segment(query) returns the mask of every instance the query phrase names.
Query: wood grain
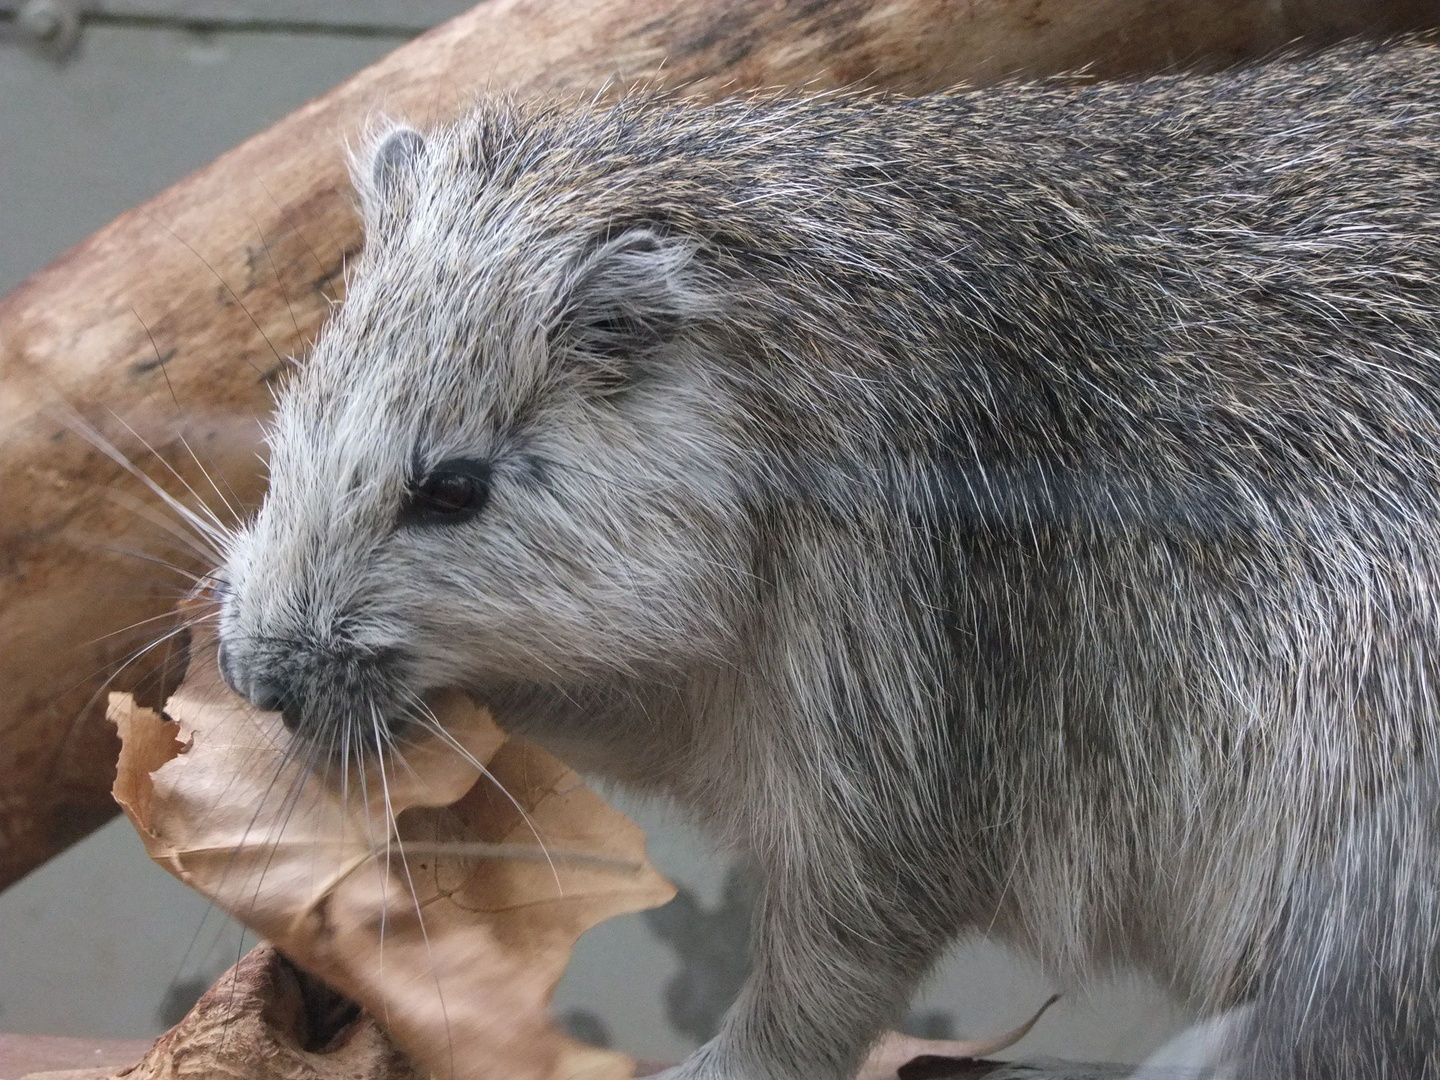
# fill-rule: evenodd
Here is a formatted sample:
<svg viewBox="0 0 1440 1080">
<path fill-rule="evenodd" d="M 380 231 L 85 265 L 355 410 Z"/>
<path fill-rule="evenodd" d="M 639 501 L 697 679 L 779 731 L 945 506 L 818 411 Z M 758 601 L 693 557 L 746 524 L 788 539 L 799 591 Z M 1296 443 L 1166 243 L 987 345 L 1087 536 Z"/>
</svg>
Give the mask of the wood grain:
<svg viewBox="0 0 1440 1080">
<path fill-rule="evenodd" d="M 1090 1062 L 1074 1062 L 1055 1059 L 1039 1059 L 1032 1061 L 997 1061 L 986 1059 L 959 1061 L 952 1059 L 918 1059 L 899 1069 L 899 1080 L 1215 1080 L 1215 1069 L 1133 1065 Z"/>
<path fill-rule="evenodd" d="M 52 1036 L 0 1034 L 0 1080 L 14 1080 L 39 1072 L 55 1072 L 73 1070 L 94 1070 L 98 1076 L 112 1075 L 117 1069 L 138 1061 L 151 1045 L 149 1040 L 126 1040 L 84 1039 Z"/>
<path fill-rule="evenodd" d="M 1081 68 L 1103 77 L 1129 76 L 1186 65 L 1211 67 L 1278 48 L 1295 37 L 1324 42 L 1351 33 L 1388 33 L 1437 21 L 1432 0 L 814 0 L 493 0 L 415 40 L 94 235 L 0 302 L 0 887 L 108 819 L 116 742 L 102 716 L 105 681 L 158 701 L 160 649 L 124 663 L 153 636 L 187 578 L 155 563 L 157 559 L 197 573 L 206 562 L 135 505 L 156 502 L 115 464 L 75 434 L 65 416 L 81 415 L 172 490 L 184 494 L 162 458 L 224 515 L 253 509 L 263 489 L 259 422 L 290 356 L 301 356 L 343 287 L 343 267 L 362 242 L 346 179 L 345 145 L 379 112 L 427 125 L 452 117 L 478 94 L 502 88 L 519 94 L 572 93 L 646 80 L 710 97 L 754 87 L 867 85 L 907 92 Z M 212 489 L 200 476 L 197 459 L 220 479 Z"/>
</svg>

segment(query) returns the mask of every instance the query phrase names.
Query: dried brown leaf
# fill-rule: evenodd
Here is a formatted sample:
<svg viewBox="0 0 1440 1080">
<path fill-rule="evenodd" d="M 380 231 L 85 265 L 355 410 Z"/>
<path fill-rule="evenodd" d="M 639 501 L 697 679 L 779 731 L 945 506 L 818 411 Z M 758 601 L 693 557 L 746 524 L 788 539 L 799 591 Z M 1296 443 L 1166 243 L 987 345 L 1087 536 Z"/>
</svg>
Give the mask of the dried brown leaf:
<svg viewBox="0 0 1440 1080">
<path fill-rule="evenodd" d="M 284 954 L 366 1008 L 429 1073 L 458 1080 L 618 1079 L 632 1074 L 633 1060 L 572 1041 L 550 1022 L 547 1005 L 574 943 L 585 930 L 612 915 L 664 903 L 674 891 L 645 860 L 644 833 L 583 785 L 575 773 L 539 749 L 507 737 L 484 712 L 458 694 L 434 703 L 437 714 L 463 753 L 436 736 L 407 742 L 402 757 L 338 785 L 307 775 L 305 749 L 294 744 L 277 715 L 254 711 L 220 682 L 210 646 L 197 644 L 190 672 L 161 715 L 114 694 L 109 709 L 124 741 L 114 792 L 156 861 L 277 946 Z"/>
<path fill-rule="evenodd" d="M 906 1064 L 921 1058 L 961 1060 L 982 1058 L 1009 1048 L 1025 1036 L 1060 995 L 1053 995 L 1043 1003 L 1032 1017 L 1014 1029 L 997 1036 L 966 1040 L 939 1040 L 918 1038 L 894 1031 L 887 1032 L 872 1049 L 857 1075 L 856 1080 L 894 1080 Z"/>
<path fill-rule="evenodd" d="M 114 792 L 155 860 L 275 944 L 287 956 L 367 1008 L 426 1071 L 442 1077 L 552 1080 L 629 1077 L 633 1060 L 573 1042 L 549 1023 L 547 1003 L 579 934 L 610 915 L 663 903 L 674 891 L 645 861 L 641 830 L 584 787 L 575 773 L 545 752 L 509 737 L 458 693 L 434 705 L 456 745 L 429 736 L 406 746 L 402 760 L 351 778 L 343 790 L 308 774 L 278 716 L 255 711 L 222 685 L 209 647 L 200 645 L 188 676 L 161 714 L 114 694 L 109 709 L 123 742 Z M 297 1051 L 293 1015 L 304 1010 L 275 990 L 289 985 L 274 967 L 285 962 L 267 954 L 241 962 L 128 1078 L 152 1080 L 208 1075 L 326 1080 L 334 1067 L 375 1080 L 409 1080 L 408 1066 L 390 1054 L 383 1032 L 359 1041 L 365 1052 L 342 1061 Z M 967 1041 L 920 1040 L 891 1031 L 873 1049 L 856 1080 L 891 1080 L 902 1064 L 919 1057 L 969 1058 L 997 1052 L 1023 1037 L 1050 1001 L 1028 1023 L 997 1038 Z M 240 1042 L 215 1039 L 217 1015 Z M 246 1062 L 267 1062 L 261 1072 L 248 1072 Z M 235 1016 L 215 1013 L 223 998 Z"/>
</svg>

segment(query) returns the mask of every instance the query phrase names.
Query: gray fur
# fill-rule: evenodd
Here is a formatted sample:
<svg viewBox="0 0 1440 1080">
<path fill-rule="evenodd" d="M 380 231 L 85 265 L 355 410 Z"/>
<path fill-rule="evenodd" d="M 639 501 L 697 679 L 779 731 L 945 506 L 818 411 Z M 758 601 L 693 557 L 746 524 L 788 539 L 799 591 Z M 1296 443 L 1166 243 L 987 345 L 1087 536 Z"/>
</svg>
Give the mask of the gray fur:
<svg viewBox="0 0 1440 1080">
<path fill-rule="evenodd" d="M 430 134 L 406 183 L 375 186 L 372 167 L 356 168 L 369 239 L 346 300 L 279 401 L 267 502 L 232 551 L 222 619 L 228 678 L 243 690 L 283 686 L 300 730 L 331 745 L 355 715 L 398 726 L 432 687 L 469 686 L 507 723 L 585 766 L 676 797 L 764 868 L 754 974 L 723 1029 L 678 1075 L 736 1080 L 845 1078 L 955 935 L 979 928 L 1027 948 L 1064 979 L 1122 964 L 1147 970 L 1200 1010 L 1254 1002 L 1257 1035 L 1240 1048 L 1256 1077 L 1440 1077 L 1440 712 L 1440 54 L 1412 41 L 1124 85 L 1044 84 L 899 101 L 850 96 L 696 104 L 642 98 L 582 107 L 483 103 L 459 124 Z M 396 525 L 408 483 L 457 455 L 493 468 L 490 505 L 463 525 Z"/>
</svg>

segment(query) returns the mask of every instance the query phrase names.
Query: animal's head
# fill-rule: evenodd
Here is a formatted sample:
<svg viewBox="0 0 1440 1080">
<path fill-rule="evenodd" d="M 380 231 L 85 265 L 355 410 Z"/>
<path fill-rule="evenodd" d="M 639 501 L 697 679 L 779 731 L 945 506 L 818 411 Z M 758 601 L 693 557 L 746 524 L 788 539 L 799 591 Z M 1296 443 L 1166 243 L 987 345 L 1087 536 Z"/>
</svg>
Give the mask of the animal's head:
<svg viewBox="0 0 1440 1080">
<path fill-rule="evenodd" d="M 394 727 L 432 688 L 567 684 L 671 668 L 725 652 L 730 631 L 726 611 L 742 558 L 719 387 L 706 358 L 725 299 L 697 240 L 637 215 L 622 222 L 604 178 L 580 175 L 568 186 L 566 162 L 540 159 L 565 150 L 517 128 L 513 112 L 499 108 L 427 139 L 404 127 L 382 134 L 355 167 L 368 239 L 344 302 L 280 397 L 269 435 L 270 487 L 261 511 L 232 545 L 223 574 L 221 668 L 230 686 L 308 735 L 331 738 L 345 721 Z"/>
</svg>

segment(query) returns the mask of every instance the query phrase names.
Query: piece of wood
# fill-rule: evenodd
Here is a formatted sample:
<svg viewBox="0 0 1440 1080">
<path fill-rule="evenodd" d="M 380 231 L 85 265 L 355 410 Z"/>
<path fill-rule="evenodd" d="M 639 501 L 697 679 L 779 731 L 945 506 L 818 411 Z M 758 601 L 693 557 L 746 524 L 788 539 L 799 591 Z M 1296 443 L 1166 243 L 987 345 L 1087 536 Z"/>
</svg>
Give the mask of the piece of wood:
<svg viewBox="0 0 1440 1080">
<path fill-rule="evenodd" d="M 1215 1070 L 1088 1062 L 1074 1062 L 1047 1058 L 1030 1061 L 1007 1062 L 984 1059 L 963 1062 L 935 1059 L 920 1059 L 900 1069 L 899 1080 L 1212 1080 Z"/>
<path fill-rule="evenodd" d="M 12 1080 L 38 1072 L 87 1069 L 104 1070 L 108 1073 L 137 1061 L 150 1048 L 151 1040 L 124 1040 L 86 1039 L 39 1035 L 0 1034 L 0 1080 Z"/>
<path fill-rule="evenodd" d="M 158 704 L 157 650 L 125 663 L 155 632 L 187 580 L 154 560 L 196 573 L 206 562 L 134 505 L 148 498 L 136 482 L 66 425 L 67 409 L 85 417 L 153 475 L 182 490 L 145 446 L 154 446 L 212 505 L 246 513 L 261 496 L 260 423 L 289 356 L 303 354 L 342 286 L 344 264 L 362 242 L 346 178 L 345 145 L 379 112 L 424 125 L 447 120 L 486 89 L 574 93 L 646 79 L 708 97 L 753 87 L 870 85 L 907 92 L 1092 66 L 1095 75 L 1129 75 L 1194 62 L 1211 66 L 1275 48 L 1303 34 L 1321 41 L 1360 31 L 1387 33 L 1437 20 L 1434 0 L 1195 0 L 788 0 L 493 0 L 415 40 L 94 235 L 0 302 L 0 887 L 108 819 L 116 737 L 103 720 L 105 680 Z M 220 479 L 213 490 L 202 478 L 181 437 Z"/>
</svg>

